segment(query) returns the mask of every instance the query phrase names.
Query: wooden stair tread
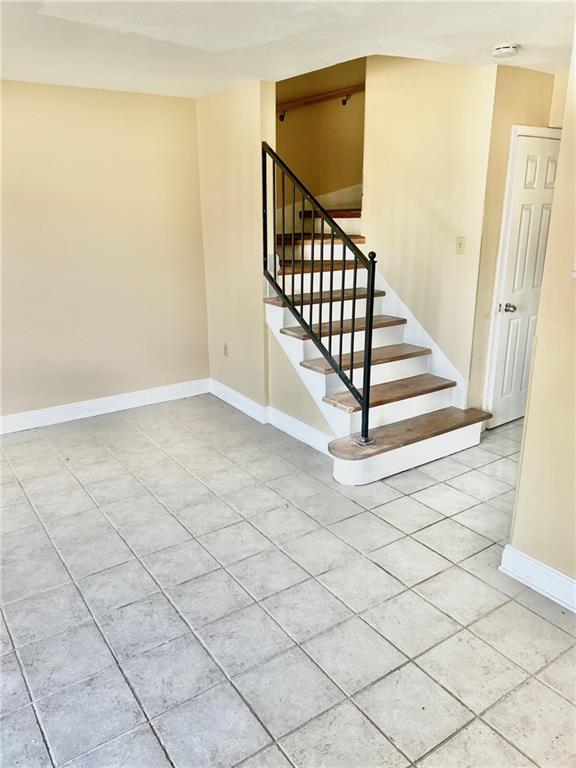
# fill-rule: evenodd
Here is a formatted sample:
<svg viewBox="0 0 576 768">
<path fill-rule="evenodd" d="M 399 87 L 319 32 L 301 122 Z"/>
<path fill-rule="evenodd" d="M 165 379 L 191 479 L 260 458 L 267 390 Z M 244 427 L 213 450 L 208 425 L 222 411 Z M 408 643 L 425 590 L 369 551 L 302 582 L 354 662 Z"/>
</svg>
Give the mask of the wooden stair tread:
<svg viewBox="0 0 576 768">
<path fill-rule="evenodd" d="M 302 295 L 298 294 L 294 294 L 294 304 L 297 306 L 324 303 L 330 301 L 331 296 L 333 302 L 352 300 L 355 295 L 358 300 L 366 299 L 368 294 L 366 288 L 357 288 L 355 294 L 353 288 L 332 291 L 332 296 L 329 291 L 322 292 L 306 293 Z M 278 307 L 283 307 L 287 306 L 286 302 L 278 296 L 264 298 L 264 303 Z M 386 295 L 385 291 L 381 290 L 374 290 L 374 297 L 382 297 Z"/>
<path fill-rule="evenodd" d="M 373 349 L 371 359 L 372 365 L 382 364 L 425 355 L 431 354 L 431 349 L 406 343 L 397 344 L 378 347 Z M 333 373 L 333 370 L 329 363 L 322 357 L 300 362 L 301 366 L 319 373 L 326 375 Z M 353 368 L 362 368 L 364 364 L 364 350 L 360 350 L 354 353 Z M 351 355 L 348 353 L 342 356 L 342 367 L 346 370 L 350 369 L 351 363 Z"/>
<path fill-rule="evenodd" d="M 407 319 L 386 315 L 375 315 L 373 319 L 373 329 L 405 324 Z M 300 339 L 305 340 L 309 338 L 305 330 L 300 326 L 293 326 L 280 329 L 280 333 Z M 365 330 L 365 317 L 356 318 L 354 326 L 355 332 Z M 352 319 L 345 319 L 342 325 L 342 333 L 351 333 L 352 329 Z M 332 335 L 339 335 L 341 325 L 340 321 L 333 321 L 332 326 Z M 322 323 L 321 335 L 324 337 L 329 335 L 329 323 Z M 312 327 L 315 334 L 320 334 L 320 325 L 315 323 Z"/>
<path fill-rule="evenodd" d="M 277 271 L 277 275 L 283 275 L 292 276 L 292 265 L 294 265 L 294 275 L 306 274 L 324 272 L 338 271 L 354 269 L 356 259 L 340 260 L 335 260 L 332 262 L 329 258 L 325 258 L 322 262 L 319 259 L 302 261 L 298 260 L 282 260 L 280 266 Z M 358 261 L 358 269 L 365 269 L 364 265 Z"/>
<path fill-rule="evenodd" d="M 370 408 L 375 407 L 457 386 L 455 381 L 447 379 L 427 373 L 375 385 L 370 388 Z M 323 401 L 349 413 L 354 413 L 362 409 L 351 393 L 347 391 L 334 393 L 323 397 Z"/>
<path fill-rule="evenodd" d="M 310 244 L 312 241 L 312 233 L 305 233 L 303 238 L 301 233 L 295 233 L 294 236 L 291 233 L 277 236 L 277 245 L 287 244 L 286 245 L 291 247 L 293 238 L 296 245 L 301 245 L 304 239 L 304 244 Z M 314 233 L 314 242 L 318 243 L 322 240 L 326 243 L 331 243 L 331 234 L 329 233 L 322 236 L 321 233 Z M 361 235 L 352 234 L 347 236 L 354 244 L 361 244 L 365 243 L 365 237 Z M 334 240 L 335 245 L 343 245 L 343 239 L 335 235 Z"/>
<path fill-rule="evenodd" d="M 327 208 L 326 211 L 333 219 L 340 218 L 361 218 L 362 208 Z M 300 213 L 300 219 L 304 214 L 304 218 L 312 218 L 312 210 L 306 210 L 303 215 L 301 210 Z M 320 221 L 322 217 L 318 217 Z"/>
<path fill-rule="evenodd" d="M 360 437 L 360 433 L 333 440 L 329 445 L 329 451 L 335 458 L 354 461 L 370 458 L 402 447 L 431 438 L 490 419 L 493 414 L 476 408 L 461 409 L 454 407 L 448 407 L 370 430 L 370 435 L 374 441 L 373 445 L 361 446 L 355 442 Z"/>
</svg>

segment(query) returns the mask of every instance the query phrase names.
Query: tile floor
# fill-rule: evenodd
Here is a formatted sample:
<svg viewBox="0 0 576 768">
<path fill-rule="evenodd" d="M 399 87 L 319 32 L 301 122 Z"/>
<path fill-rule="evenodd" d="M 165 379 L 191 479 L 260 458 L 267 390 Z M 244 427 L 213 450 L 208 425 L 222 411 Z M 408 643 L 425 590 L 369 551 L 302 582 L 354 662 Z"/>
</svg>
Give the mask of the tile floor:
<svg viewBox="0 0 576 768">
<path fill-rule="evenodd" d="M 509 529 L 521 435 L 518 423 L 494 430 L 476 447 L 367 487 L 343 488 L 332 481 L 329 459 L 271 427 L 261 425 L 210 395 L 7 436 L 3 441 L 2 530 L 2 768 L 65 766 L 72 768 L 288 768 L 513 768 L 517 766 L 574 767 L 576 618 L 497 571 Z"/>
</svg>

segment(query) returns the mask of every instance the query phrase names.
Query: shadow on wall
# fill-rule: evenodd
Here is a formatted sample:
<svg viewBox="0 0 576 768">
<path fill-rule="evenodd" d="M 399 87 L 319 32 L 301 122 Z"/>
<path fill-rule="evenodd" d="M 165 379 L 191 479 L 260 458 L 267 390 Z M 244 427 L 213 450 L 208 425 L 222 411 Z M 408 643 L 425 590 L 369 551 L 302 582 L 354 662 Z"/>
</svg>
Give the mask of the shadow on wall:
<svg viewBox="0 0 576 768">
<path fill-rule="evenodd" d="M 361 207 L 364 140 L 364 92 L 358 89 L 365 85 L 366 59 L 358 59 L 278 82 L 276 89 L 277 105 L 305 100 L 310 97 L 350 88 L 355 91 L 346 100 L 342 95 L 315 103 L 290 106 L 283 112 L 284 120 L 277 119 L 276 130 L 276 150 L 316 197 L 330 207 Z"/>
</svg>

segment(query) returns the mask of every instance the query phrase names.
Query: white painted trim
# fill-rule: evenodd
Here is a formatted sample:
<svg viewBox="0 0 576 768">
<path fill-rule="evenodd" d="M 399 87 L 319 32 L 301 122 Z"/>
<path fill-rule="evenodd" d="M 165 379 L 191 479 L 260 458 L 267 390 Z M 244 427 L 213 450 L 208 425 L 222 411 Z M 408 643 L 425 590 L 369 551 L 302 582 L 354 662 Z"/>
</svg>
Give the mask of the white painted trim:
<svg viewBox="0 0 576 768">
<path fill-rule="evenodd" d="M 505 574 L 522 583 L 576 614 L 576 580 L 568 575 L 549 566 L 510 545 L 506 545 L 499 570 Z"/>
<path fill-rule="evenodd" d="M 522 137 L 561 139 L 562 132 L 560 128 L 551 128 L 517 125 L 512 125 L 511 130 L 510 141 L 504 199 L 503 203 L 501 224 L 491 311 L 491 319 L 486 362 L 486 373 L 483 404 L 484 410 L 493 411 L 498 351 L 502 321 L 502 313 L 498 311 L 498 305 L 504 303 L 504 280 L 507 263 L 509 242 L 511 234 L 510 230 L 514 199 L 513 191 L 514 174 L 518 160 L 518 139 Z"/>
<path fill-rule="evenodd" d="M 328 444 L 333 438 L 318 430 L 271 406 L 264 406 L 216 380 L 210 379 L 209 391 L 214 395 L 263 424 L 269 423 L 294 438 L 328 455 Z"/>
<path fill-rule="evenodd" d="M 12 414 L 1 417 L 0 434 L 4 434 L 107 414 L 147 405 L 157 404 L 202 394 L 210 393 L 263 424 L 269 423 L 302 442 L 324 453 L 328 453 L 327 447 L 331 437 L 271 406 L 264 406 L 219 381 L 207 378 L 138 391 Z"/>
<path fill-rule="evenodd" d="M 106 414 L 142 406 L 160 403 L 192 396 L 209 392 L 210 379 L 200 379 L 186 382 L 89 400 L 71 403 L 35 410 L 6 415 L 1 417 L 0 434 L 4 434 Z"/>
<path fill-rule="evenodd" d="M 333 438 L 320 431 L 306 424 L 269 405 L 268 410 L 269 423 L 302 442 L 328 455 L 328 444 Z"/>
<path fill-rule="evenodd" d="M 220 399 L 236 408 L 252 418 L 263 424 L 268 423 L 268 407 L 260 404 L 244 395 L 236 390 L 214 379 L 209 379 L 209 392 Z"/>
</svg>

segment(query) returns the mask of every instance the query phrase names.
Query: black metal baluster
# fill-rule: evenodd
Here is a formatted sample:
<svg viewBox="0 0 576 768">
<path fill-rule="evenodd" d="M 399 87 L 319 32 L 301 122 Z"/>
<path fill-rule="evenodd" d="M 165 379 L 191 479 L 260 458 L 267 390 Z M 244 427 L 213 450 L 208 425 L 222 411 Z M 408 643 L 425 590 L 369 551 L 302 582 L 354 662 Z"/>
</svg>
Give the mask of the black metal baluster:
<svg viewBox="0 0 576 768">
<path fill-rule="evenodd" d="M 267 155 L 264 149 L 262 151 L 262 184 L 263 206 L 263 263 L 264 273 L 268 272 L 268 208 L 267 176 Z"/>
<path fill-rule="evenodd" d="M 324 219 L 322 216 L 321 223 L 320 265 L 319 288 L 319 338 L 322 342 L 322 305 L 323 297 L 322 299 L 323 285 L 323 274 L 324 266 L 323 261 L 324 233 L 324 228 L 325 224 Z"/>
<path fill-rule="evenodd" d="M 330 259 L 330 286 L 329 309 L 329 354 L 332 355 L 332 336 L 333 314 L 333 291 L 334 269 L 334 230 L 331 229 Z"/>
<path fill-rule="evenodd" d="M 310 292 L 309 326 L 312 327 L 313 315 L 313 304 L 312 297 L 314 290 L 314 256 L 315 234 L 315 209 L 313 206 L 312 209 L 311 251 Z"/>
<path fill-rule="evenodd" d="M 293 180 L 292 182 L 292 259 L 291 282 L 291 294 L 292 304 L 294 304 L 294 283 L 295 261 L 295 246 L 296 224 L 295 208 L 296 194 L 296 186 Z"/>
<path fill-rule="evenodd" d="M 282 231 L 281 235 L 282 239 L 282 291 L 285 296 L 286 261 L 285 254 L 286 239 L 285 216 L 285 174 L 282 170 L 282 181 L 281 185 L 282 193 Z"/>
<path fill-rule="evenodd" d="M 354 358 L 355 327 L 356 313 L 356 297 L 357 277 L 358 259 L 356 255 L 354 256 L 353 285 L 352 309 L 351 332 L 350 369 L 350 381 L 353 386 Z"/>
<path fill-rule="evenodd" d="M 342 369 L 343 343 L 344 314 L 344 302 L 342 302 L 340 312 L 340 331 L 339 344 L 340 342 L 339 351 L 339 367 L 341 371 Z M 342 268 L 341 273 L 342 277 L 341 282 L 341 289 L 344 290 L 345 284 L 346 274 L 346 270 Z M 343 244 L 343 258 L 344 264 L 346 259 L 346 246 L 347 245 Z"/>
<path fill-rule="evenodd" d="M 278 265 L 277 250 L 277 201 L 276 178 L 277 171 L 276 164 L 272 160 L 272 185 L 273 221 L 273 267 L 274 281 L 277 282 L 277 269 Z"/>
<path fill-rule="evenodd" d="M 302 193 L 302 212 L 301 235 L 301 252 L 300 259 L 301 267 L 300 290 L 300 314 L 303 318 L 304 294 L 304 280 L 303 276 L 304 252 L 305 223 L 306 205 L 306 201 L 304 193 Z"/>
<path fill-rule="evenodd" d="M 369 435 L 370 384 L 371 378 L 371 366 L 373 321 L 376 256 L 373 251 L 368 254 L 370 260 L 368 271 L 367 288 L 366 311 L 365 347 L 364 358 L 363 385 L 362 419 L 361 426 L 361 437 L 356 441 L 361 445 L 371 445 L 374 441 Z"/>
</svg>

